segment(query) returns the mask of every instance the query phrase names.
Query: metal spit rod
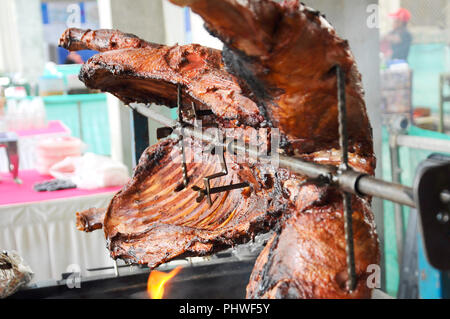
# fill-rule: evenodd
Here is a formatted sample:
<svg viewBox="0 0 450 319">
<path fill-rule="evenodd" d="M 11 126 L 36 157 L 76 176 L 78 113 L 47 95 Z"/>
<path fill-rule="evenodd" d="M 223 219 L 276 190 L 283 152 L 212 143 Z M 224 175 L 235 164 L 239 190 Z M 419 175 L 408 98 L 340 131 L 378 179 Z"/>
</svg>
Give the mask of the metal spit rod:
<svg viewBox="0 0 450 319">
<path fill-rule="evenodd" d="M 336 186 L 345 191 L 353 194 L 370 196 L 379 198 L 414 208 L 416 208 L 412 188 L 378 179 L 374 177 L 359 173 L 351 169 L 345 171 L 341 171 L 335 167 L 308 162 L 301 159 L 286 156 L 280 154 L 278 162 L 280 167 L 284 168 L 312 179 L 320 179 Z M 243 146 L 238 143 L 232 143 L 227 145 L 210 134 L 196 129 L 191 126 L 180 127 L 175 120 L 170 119 L 165 116 L 153 111 L 147 106 L 139 104 L 135 104 L 130 107 L 139 113 L 165 126 L 173 128 L 173 133 L 177 135 L 188 136 L 219 147 L 223 147 L 234 154 L 238 153 L 243 154 L 247 153 L 250 157 L 257 158 L 261 155 L 253 148 L 247 146 Z"/>
<path fill-rule="evenodd" d="M 339 134 L 339 140 L 341 152 L 341 164 L 339 168 L 339 172 L 340 174 L 344 173 L 350 169 L 348 162 L 348 144 L 347 121 L 346 96 L 345 83 L 345 76 L 340 66 L 336 67 L 337 75 L 338 98 Z M 346 191 L 342 191 L 343 203 L 345 235 L 346 245 L 347 268 L 349 278 L 347 287 L 350 292 L 353 292 L 356 287 L 357 283 L 355 261 L 353 230 L 353 222 L 352 217 L 353 211 L 352 207 L 351 194 Z"/>
</svg>

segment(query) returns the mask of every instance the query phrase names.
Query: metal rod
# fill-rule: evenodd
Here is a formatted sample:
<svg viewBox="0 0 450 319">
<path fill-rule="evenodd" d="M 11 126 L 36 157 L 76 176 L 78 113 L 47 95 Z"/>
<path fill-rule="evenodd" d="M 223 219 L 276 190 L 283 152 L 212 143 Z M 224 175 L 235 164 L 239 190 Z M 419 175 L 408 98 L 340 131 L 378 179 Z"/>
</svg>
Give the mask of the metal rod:
<svg viewBox="0 0 450 319">
<path fill-rule="evenodd" d="M 414 199 L 413 190 L 411 187 L 407 187 L 402 185 L 380 180 L 370 176 L 363 176 L 358 180 L 356 188 L 362 194 L 368 195 L 370 196 L 379 198 L 414 208 L 416 207 Z"/>
<path fill-rule="evenodd" d="M 416 206 L 414 200 L 412 188 L 397 184 L 377 179 L 373 177 L 359 174 L 351 170 L 344 172 L 338 177 L 337 170 L 335 167 L 308 162 L 303 160 L 282 155 L 278 155 L 280 167 L 287 169 L 312 179 L 320 179 L 326 182 L 336 181 L 339 186 L 354 194 L 376 197 L 398 203 L 415 208 Z M 216 137 L 191 127 L 177 127 L 177 122 L 149 109 L 149 108 L 143 105 L 132 105 L 133 109 L 145 116 L 166 126 L 174 127 L 174 134 L 188 136 L 205 142 L 214 144 L 220 147 L 231 147 L 230 152 L 234 153 L 247 151 L 249 156 L 255 158 L 260 155 L 254 149 L 236 144 L 225 145 L 223 142 L 218 141 Z"/>
<path fill-rule="evenodd" d="M 348 146 L 347 123 L 346 94 L 345 74 L 340 66 L 336 66 L 337 76 L 338 113 L 339 123 L 339 139 L 341 151 L 341 158 L 340 173 L 349 170 L 348 161 Z M 353 213 L 351 197 L 350 193 L 343 191 L 343 198 L 344 226 L 345 230 L 346 254 L 348 281 L 348 291 L 353 292 L 356 287 L 357 282 L 356 277 L 354 245 L 353 230 L 353 222 L 352 217 Z"/>
<path fill-rule="evenodd" d="M 210 190 L 210 194 L 215 194 L 224 192 L 232 190 L 244 188 L 249 186 L 249 184 L 245 182 L 243 183 L 241 183 L 229 185 L 215 187 Z"/>
<path fill-rule="evenodd" d="M 348 146 L 347 123 L 346 95 L 345 86 L 345 76 L 340 66 L 337 66 L 337 77 L 338 99 L 338 107 L 339 129 L 339 140 L 341 151 L 341 170 L 348 170 Z"/>
<path fill-rule="evenodd" d="M 450 153 L 450 141 L 431 138 L 403 135 L 398 135 L 396 142 L 398 146 L 401 146 L 415 149 L 426 150 L 434 152 L 446 153 Z"/>
<path fill-rule="evenodd" d="M 77 107 L 79 130 L 79 137 L 82 141 L 84 140 L 83 123 L 83 117 L 81 103 L 80 101 L 77 101 Z"/>
<path fill-rule="evenodd" d="M 444 117 L 444 78 L 445 78 L 443 74 L 441 74 L 440 77 L 440 82 L 439 87 L 440 85 L 439 92 L 439 125 L 438 130 L 440 133 L 444 133 L 445 128 Z"/>
<path fill-rule="evenodd" d="M 395 233 L 396 237 L 397 253 L 398 264 L 401 270 L 403 252 L 404 232 L 404 225 L 403 210 L 401 205 L 397 203 L 394 204 L 395 227 L 396 231 Z M 402 170 L 399 166 L 399 148 L 397 142 L 397 135 L 393 134 L 390 138 L 389 145 L 390 149 L 391 169 L 392 181 L 397 184 L 401 182 L 401 174 Z"/>
<path fill-rule="evenodd" d="M 107 267 L 90 268 L 85 269 L 90 272 L 100 271 L 109 270 L 115 269 L 115 266 L 105 266 Z M 122 268 L 130 268 L 136 265 L 129 265 L 125 264 L 127 265 L 117 265 L 117 269 Z M 141 267 L 143 267 L 143 265 L 138 265 Z"/>
<path fill-rule="evenodd" d="M 113 263 L 115 277 L 119 277 L 120 276 L 118 267 L 117 260 L 114 260 Z"/>
<path fill-rule="evenodd" d="M 181 139 L 180 144 L 181 142 L 182 163 L 183 184 L 186 188 L 188 186 L 189 182 L 187 170 L 186 158 L 185 153 L 185 148 L 184 144 L 183 135 L 181 135 Z M 184 123 L 182 116 L 182 104 L 181 100 L 182 96 L 181 85 L 178 85 L 177 90 L 177 101 L 178 121 L 180 125 L 183 125 Z"/>
</svg>

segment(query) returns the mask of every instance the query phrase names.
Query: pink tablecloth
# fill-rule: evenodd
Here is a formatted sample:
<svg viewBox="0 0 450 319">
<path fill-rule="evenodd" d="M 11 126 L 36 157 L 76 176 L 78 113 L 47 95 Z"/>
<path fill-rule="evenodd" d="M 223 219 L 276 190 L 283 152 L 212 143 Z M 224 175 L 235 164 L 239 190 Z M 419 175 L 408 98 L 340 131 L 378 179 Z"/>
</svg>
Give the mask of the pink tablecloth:
<svg viewBox="0 0 450 319">
<path fill-rule="evenodd" d="M 60 121 L 49 121 L 46 128 L 39 129 L 25 130 L 16 131 L 19 137 L 24 137 L 36 135 L 49 134 L 57 134 L 66 133 L 70 134 L 70 130 Z"/>
<path fill-rule="evenodd" d="M 37 171 L 31 170 L 26 170 L 24 171 L 20 171 L 19 176 L 23 183 L 24 184 L 19 185 L 14 182 L 10 174 L 6 173 L 0 173 L 0 206 L 15 204 L 22 204 L 35 202 L 39 202 L 58 199 L 69 198 L 84 196 L 105 193 L 117 192 L 121 187 L 114 187 L 91 190 L 72 189 L 68 190 L 63 190 L 51 192 L 37 192 L 33 190 L 33 184 L 51 179 L 53 178 L 50 176 L 42 176 Z"/>
</svg>

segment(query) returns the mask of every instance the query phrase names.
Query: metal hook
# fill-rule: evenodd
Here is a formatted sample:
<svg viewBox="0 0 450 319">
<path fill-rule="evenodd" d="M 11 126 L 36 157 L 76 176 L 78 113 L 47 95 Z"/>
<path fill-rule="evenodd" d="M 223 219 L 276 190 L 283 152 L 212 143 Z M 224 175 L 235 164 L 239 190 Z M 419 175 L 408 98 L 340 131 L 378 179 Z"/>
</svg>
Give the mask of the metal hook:
<svg viewBox="0 0 450 319">
<path fill-rule="evenodd" d="M 197 118 L 204 116 L 212 115 L 215 114 L 211 111 L 213 110 L 196 110 L 195 103 L 193 102 L 192 101 L 191 105 L 193 113 L 195 117 L 195 119 L 199 119 Z"/>
<path fill-rule="evenodd" d="M 220 159 L 220 162 L 222 170 L 219 172 L 203 178 L 204 185 L 204 189 L 200 188 L 197 186 L 192 187 L 193 190 L 198 192 L 197 202 L 201 202 L 204 198 L 206 196 L 208 200 L 209 205 L 212 206 L 212 199 L 210 195 L 229 191 L 244 188 L 250 186 L 247 182 L 222 186 L 213 188 L 211 188 L 210 181 L 217 178 L 228 175 L 228 169 L 226 163 L 225 154 L 225 150 L 222 148 Z M 214 147 L 209 151 L 212 153 L 215 151 L 216 147 Z"/>
</svg>

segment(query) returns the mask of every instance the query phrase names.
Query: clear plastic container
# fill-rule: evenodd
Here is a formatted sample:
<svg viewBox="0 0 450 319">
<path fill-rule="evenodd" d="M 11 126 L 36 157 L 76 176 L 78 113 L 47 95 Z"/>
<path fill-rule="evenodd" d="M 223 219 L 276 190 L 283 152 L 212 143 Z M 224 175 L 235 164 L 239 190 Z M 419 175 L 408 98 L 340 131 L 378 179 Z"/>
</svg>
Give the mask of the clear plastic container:
<svg viewBox="0 0 450 319">
<path fill-rule="evenodd" d="M 37 96 L 33 98 L 15 99 L 9 99 L 7 109 L 5 113 L 5 118 L 7 130 L 12 131 L 40 129 L 47 127 L 45 106 L 43 100 Z"/>
<path fill-rule="evenodd" d="M 40 96 L 60 95 L 64 94 L 66 90 L 66 86 L 63 78 L 62 77 L 47 75 L 46 76 L 42 76 L 39 80 L 39 92 Z"/>
</svg>

